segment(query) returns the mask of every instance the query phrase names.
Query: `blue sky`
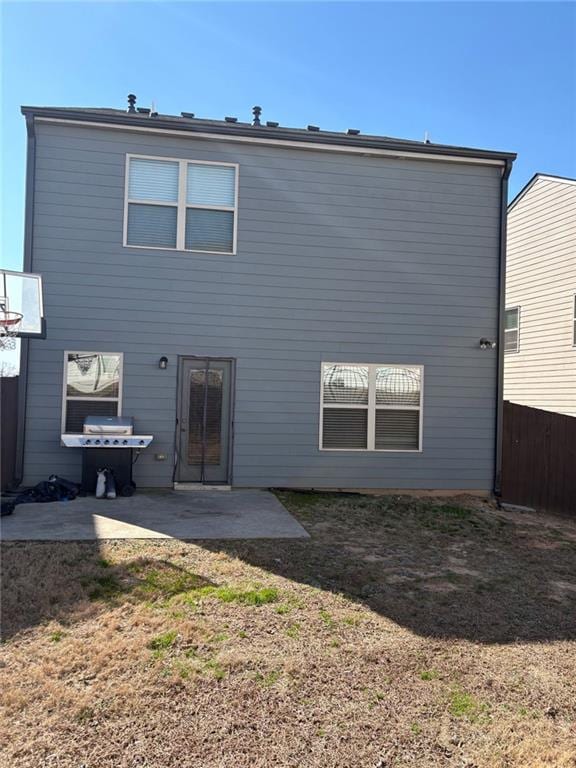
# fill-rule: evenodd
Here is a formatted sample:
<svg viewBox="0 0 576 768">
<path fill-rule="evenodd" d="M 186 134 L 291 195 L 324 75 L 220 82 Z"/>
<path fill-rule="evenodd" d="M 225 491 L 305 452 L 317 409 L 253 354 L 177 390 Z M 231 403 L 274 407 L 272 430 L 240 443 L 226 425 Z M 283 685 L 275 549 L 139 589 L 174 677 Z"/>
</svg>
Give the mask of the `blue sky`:
<svg viewBox="0 0 576 768">
<path fill-rule="evenodd" d="M 2 6 L 2 120 L 3 190 L 2 265 L 21 269 L 24 200 L 25 128 L 19 105 L 104 106 L 124 108 L 127 92 L 137 93 L 140 107 L 154 103 L 160 112 L 177 114 L 184 109 L 206 118 L 235 115 L 248 120 L 252 104 L 263 105 L 263 117 L 291 127 L 313 123 L 327 129 L 359 128 L 364 132 L 422 140 L 426 130 L 435 142 L 517 151 L 519 155 L 510 184 L 512 195 L 537 171 L 576 177 L 576 4 L 541 2 L 267 3 L 91 3 L 5 2 Z"/>
</svg>

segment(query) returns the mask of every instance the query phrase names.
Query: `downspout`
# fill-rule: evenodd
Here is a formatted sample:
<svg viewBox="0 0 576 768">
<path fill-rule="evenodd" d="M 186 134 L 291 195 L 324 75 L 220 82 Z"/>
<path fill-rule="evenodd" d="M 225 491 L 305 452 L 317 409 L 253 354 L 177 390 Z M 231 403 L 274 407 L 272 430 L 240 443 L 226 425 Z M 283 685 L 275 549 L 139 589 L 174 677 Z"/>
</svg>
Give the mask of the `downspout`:
<svg viewBox="0 0 576 768">
<path fill-rule="evenodd" d="M 26 114 L 27 141 L 25 206 L 23 271 L 32 273 L 33 249 L 33 231 L 36 155 L 36 136 L 33 116 Z M 21 339 L 20 369 L 18 391 L 18 409 L 15 476 L 14 483 L 16 487 L 22 482 L 24 471 L 25 430 L 26 420 L 29 359 L 29 339 Z"/>
<path fill-rule="evenodd" d="M 499 269 L 499 295 L 498 318 L 498 343 L 497 348 L 498 359 L 497 363 L 496 410 L 495 463 L 493 493 L 498 499 L 501 495 L 502 472 L 503 405 L 504 385 L 504 338 L 506 295 L 506 264 L 508 189 L 508 182 L 512 167 L 512 159 L 506 159 L 501 179 L 500 222 Z"/>
</svg>

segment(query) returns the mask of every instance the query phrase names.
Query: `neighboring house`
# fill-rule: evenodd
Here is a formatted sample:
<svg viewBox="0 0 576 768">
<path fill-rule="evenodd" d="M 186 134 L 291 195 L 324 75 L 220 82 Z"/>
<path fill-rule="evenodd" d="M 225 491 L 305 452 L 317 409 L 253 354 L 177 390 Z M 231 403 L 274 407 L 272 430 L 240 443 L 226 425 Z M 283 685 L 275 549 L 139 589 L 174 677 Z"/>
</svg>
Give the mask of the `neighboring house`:
<svg viewBox="0 0 576 768">
<path fill-rule="evenodd" d="M 508 237 L 506 283 L 505 379 L 505 399 L 520 404 L 576 416 L 576 181 L 537 173 L 510 204 L 508 212 Z"/>
<path fill-rule="evenodd" d="M 155 435 L 134 468 L 140 486 L 169 487 L 178 482 L 287 487 L 492 490 L 498 470 L 501 376 L 499 351 L 479 344 L 481 338 L 497 340 L 504 297 L 500 278 L 508 178 L 514 154 L 316 129 L 289 129 L 261 121 L 258 107 L 251 123 L 156 115 L 134 110 L 133 99 L 128 110 L 23 107 L 29 134 L 26 256 L 24 269 L 43 274 L 48 338 L 27 341 L 24 483 L 32 483 L 55 473 L 78 480 L 81 450 L 61 447 L 60 434 L 81 432 L 84 416 L 98 414 L 133 416 L 139 432 Z"/>
</svg>

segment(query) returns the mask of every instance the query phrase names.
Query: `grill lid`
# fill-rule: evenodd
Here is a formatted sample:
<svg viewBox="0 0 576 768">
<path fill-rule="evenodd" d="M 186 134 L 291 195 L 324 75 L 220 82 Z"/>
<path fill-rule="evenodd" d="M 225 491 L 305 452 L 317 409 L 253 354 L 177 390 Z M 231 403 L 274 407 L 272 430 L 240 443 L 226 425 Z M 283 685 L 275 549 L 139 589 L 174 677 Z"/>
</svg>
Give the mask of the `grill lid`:
<svg viewBox="0 0 576 768">
<path fill-rule="evenodd" d="M 133 435 L 133 419 L 129 417 L 95 416 L 88 416 L 84 419 L 83 428 L 83 434 L 96 434 L 101 435 L 105 434 L 124 435 Z"/>
</svg>

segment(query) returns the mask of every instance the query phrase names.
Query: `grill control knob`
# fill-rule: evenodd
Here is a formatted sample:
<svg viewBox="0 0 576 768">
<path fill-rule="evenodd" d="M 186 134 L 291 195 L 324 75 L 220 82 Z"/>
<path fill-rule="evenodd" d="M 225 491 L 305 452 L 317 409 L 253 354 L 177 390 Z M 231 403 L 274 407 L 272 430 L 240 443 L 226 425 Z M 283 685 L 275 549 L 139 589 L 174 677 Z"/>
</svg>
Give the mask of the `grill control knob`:
<svg viewBox="0 0 576 768">
<path fill-rule="evenodd" d="M 94 441 L 96 445 L 99 445 L 100 444 L 100 440 L 98 439 L 97 439 Z"/>
<path fill-rule="evenodd" d="M 126 439 L 125 438 L 122 442 L 123 445 L 128 445 L 128 440 Z"/>
<path fill-rule="evenodd" d="M 144 445 L 145 442 L 142 438 L 139 442 L 140 445 Z"/>
<path fill-rule="evenodd" d="M 120 444 L 119 443 L 119 442 L 116 438 L 114 441 L 113 439 L 113 444 L 116 445 Z"/>
<path fill-rule="evenodd" d="M 104 445 L 108 445 L 109 444 L 109 440 L 107 439 L 104 440 Z"/>
</svg>

